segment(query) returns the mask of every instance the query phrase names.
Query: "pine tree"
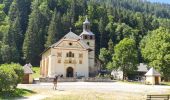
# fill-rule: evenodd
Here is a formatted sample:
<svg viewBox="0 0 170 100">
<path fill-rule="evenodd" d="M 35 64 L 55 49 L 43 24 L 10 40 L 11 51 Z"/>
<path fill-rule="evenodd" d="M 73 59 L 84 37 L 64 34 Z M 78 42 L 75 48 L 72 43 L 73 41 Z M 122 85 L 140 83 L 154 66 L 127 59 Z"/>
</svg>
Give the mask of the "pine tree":
<svg viewBox="0 0 170 100">
<path fill-rule="evenodd" d="M 47 40 L 45 46 L 46 48 L 50 46 L 51 45 L 56 42 L 56 38 L 57 26 L 56 28 L 57 24 L 56 21 L 57 23 L 56 19 L 57 20 L 56 8 L 52 17 L 52 19 L 50 23 L 48 31 L 48 35 Z"/>
<path fill-rule="evenodd" d="M 11 25 L 11 31 L 13 35 L 14 33 L 14 37 L 17 49 L 20 50 L 22 49 L 23 36 L 20 23 L 19 21 L 20 21 L 19 17 L 17 17 L 13 23 L 12 27 Z"/>
<path fill-rule="evenodd" d="M 32 6 L 33 8 L 33 10 L 29 18 L 29 22 L 28 27 L 26 32 L 23 46 L 23 50 L 24 58 L 27 63 L 29 62 L 33 64 L 34 65 L 38 65 L 40 57 L 39 58 L 39 54 L 43 51 L 42 47 L 43 45 L 44 44 L 39 41 L 39 40 L 43 39 L 44 35 L 42 31 L 43 28 L 45 28 L 41 26 L 43 26 L 41 22 L 41 20 L 42 16 L 38 7 L 38 4 L 40 4 L 36 1 L 34 1 Z"/>
<path fill-rule="evenodd" d="M 10 48 L 10 51 L 12 51 L 8 53 L 13 56 L 11 58 L 11 61 L 8 62 L 19 62 L 20 57 L 21 59 L 20 55 L 22 54 L 21 48 L 22 50 L 22 44 L 23 36 L 21 27 L 20 22 L 20 13 L 18 8 L 18 4 L 16 0 L 14 0 L 11 5 L 10 8 L 9 13 L 8 17 L 9 15 L 9 23 L 10 27 L 8 33 L 4 35 L 4 39 L 3 40 L 6 46 L 7 44 Z"/>
<path fill-rule="evenodd" d="M 32 0 L 13 0 L 17 2 L 15 3 L 17 3 L 20 15 L 19 18 L 20 16 L 20 23 L 22 31 L 22 34 L 25 34 L 27 27 L 28 23 L 29 15 L 31 11 L 31 6 L 30 8 Z M 23 39 L 22 40 L 23 42 Z"/>
<path fill-rule="evenodd" d="M 7 15 L 10 8 L 11 3 L 12 5 L 13 0 L 3 0 L 3 4 L 5 4 L 4 11 Z"/>
<path fill-rule="evenodd" d="M 108 44 L 107 40 L 108 42 L 107 37 L 108 37 L 106 31 L 105 30 L 105 26 L 106 26 L 104 21 L 102 17 L 99 22 L 99 26 L 100 38 L 100 48 L 107 47 L 107 42 Z"/>
</svg>

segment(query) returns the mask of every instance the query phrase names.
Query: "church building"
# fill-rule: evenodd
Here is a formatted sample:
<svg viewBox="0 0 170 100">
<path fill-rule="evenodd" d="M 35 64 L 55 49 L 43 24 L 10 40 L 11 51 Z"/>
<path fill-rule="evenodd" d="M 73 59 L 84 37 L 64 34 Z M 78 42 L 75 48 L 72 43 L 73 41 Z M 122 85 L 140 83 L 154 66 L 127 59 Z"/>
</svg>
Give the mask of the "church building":
<svg viewBox="0 0 170 100">
<path fill-rule="evenodd" d="M 63 75 L 63 77 L 89 77 L 94 75 L 97 73 L 97 69 L 95 65 L 95 36 L 90 30 L 90 23 L 87 18 L 86 19 L 83 23 L 83 30 L 81 34 L 79 36 L 74 33 L 70 30 L 70 32 L 68 33 L 62 38 L 60 40 L 49 47 L 41 54 L 42 58 L 40 62 L 41 73 L 41 77 L 53 77 L 56 75 Z"/>
</svg>

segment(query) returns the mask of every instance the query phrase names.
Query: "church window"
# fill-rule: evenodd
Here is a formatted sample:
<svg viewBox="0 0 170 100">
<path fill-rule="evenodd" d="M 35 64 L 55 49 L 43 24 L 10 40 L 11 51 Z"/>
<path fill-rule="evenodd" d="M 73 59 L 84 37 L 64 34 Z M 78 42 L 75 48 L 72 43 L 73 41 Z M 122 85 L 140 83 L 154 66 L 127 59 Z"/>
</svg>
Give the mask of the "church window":
<svg viewBox="0 0 170 100">
<path fill-rule="evenodd" d="M 88 38 L 86 34 L 84 37 L 86 40 Z"/>
<path fill-rule="evenodd" d="M 93 39 L 93 36 L 90 36 L 90 39 Z"/>
<path fill-rule="evenodd" d="M 88 43 L 87 41 L 87 45 L 90 45 L 89 41 Z"/>
<path fill-rule="evenodd" d="M 58 63 L 61 63 L 61 60 L 58 60 Z"/>
<path fill-rule="evenodd" d="M 66 54 L 66 57 L 74 57 L 74 53 L 70 52 Z"/>
<path fill-rule="evenodd" d="M 61 53 L 57 53 L 57 57 L 62 57 L 62 54 Z"/>
<path fill-rule="evenodd" d="M 82 60 L 79 60 L 79 64 L 82 64 Z"/>
<path fill-rule="evenodd" d="M 83 58 L 83 54 L 81 52 L 79 55 L 79 58 Z"/>
<path fill-rule="evenodd" d="M 67 52 L 66 57 L 69 57 L 69 54 Z"/>
<path fill-rule="evenodd" d="M 74 53 L 72 53 L 72 57 L 74 57 Z"/>
<path fill-rule="evenodd" d="M 72 52 L 69 52 L 69 57 L 72 57 Z"/>
</svg>

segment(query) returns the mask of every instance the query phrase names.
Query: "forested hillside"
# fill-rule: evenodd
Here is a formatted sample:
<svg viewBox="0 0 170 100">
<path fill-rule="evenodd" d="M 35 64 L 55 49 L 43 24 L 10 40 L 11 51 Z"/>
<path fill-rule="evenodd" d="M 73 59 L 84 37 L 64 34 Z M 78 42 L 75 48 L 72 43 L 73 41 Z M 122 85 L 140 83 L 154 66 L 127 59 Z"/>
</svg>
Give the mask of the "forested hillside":
<svg viewBox="0 0 170 100">
<path fill-rule="evenodd" d="M 82 24 L 84 20 L 86 15 L 87 15 L 91 23 L 91 28 L 92 32 L 96 35 L 96 59 L 99 59 L 100 49 L 105 48 L 110 51 L 111 55 L 115 54 L 114 53 L 114 46 L 118 43 L 125 38 L 130 38 L 134 40 L 137 52 L 138 63 L 140 62 L 144 62 L 140 47 L 140 43 L 144 36 L 150 33 L 149 31 L 157 30 L 159 27 L 170 28 L 170 5 L 166 4 L 154 4 L 147 2 L 144 0 L 0 0 L 1 5 L 0 6 L 0 63 L 19 62 L 22 64 L 26 62 L 30 62 L 34 65 L 39 65 L 40 55 L 43 50 L 52 44 L 56 42 L 63 36 L 69 32 L 69 28 L 72 27 L 72 31 L 79 35 L 82 31 Z M 108 62 L 112 61 L 112 55 L 108 60 Z"/>
</svg>

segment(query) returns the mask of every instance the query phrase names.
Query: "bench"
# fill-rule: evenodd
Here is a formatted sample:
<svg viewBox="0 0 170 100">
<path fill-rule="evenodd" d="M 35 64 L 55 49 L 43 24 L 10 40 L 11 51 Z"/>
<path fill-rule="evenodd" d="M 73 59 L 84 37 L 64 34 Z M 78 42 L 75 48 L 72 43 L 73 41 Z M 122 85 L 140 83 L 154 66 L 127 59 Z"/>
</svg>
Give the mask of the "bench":
<svg viewBox="0 0 170 100">
<path fill-rule="evenodd" d="M 170 100 L 170 95 L 147 95 L 147 100 Z"/>
</svg>

